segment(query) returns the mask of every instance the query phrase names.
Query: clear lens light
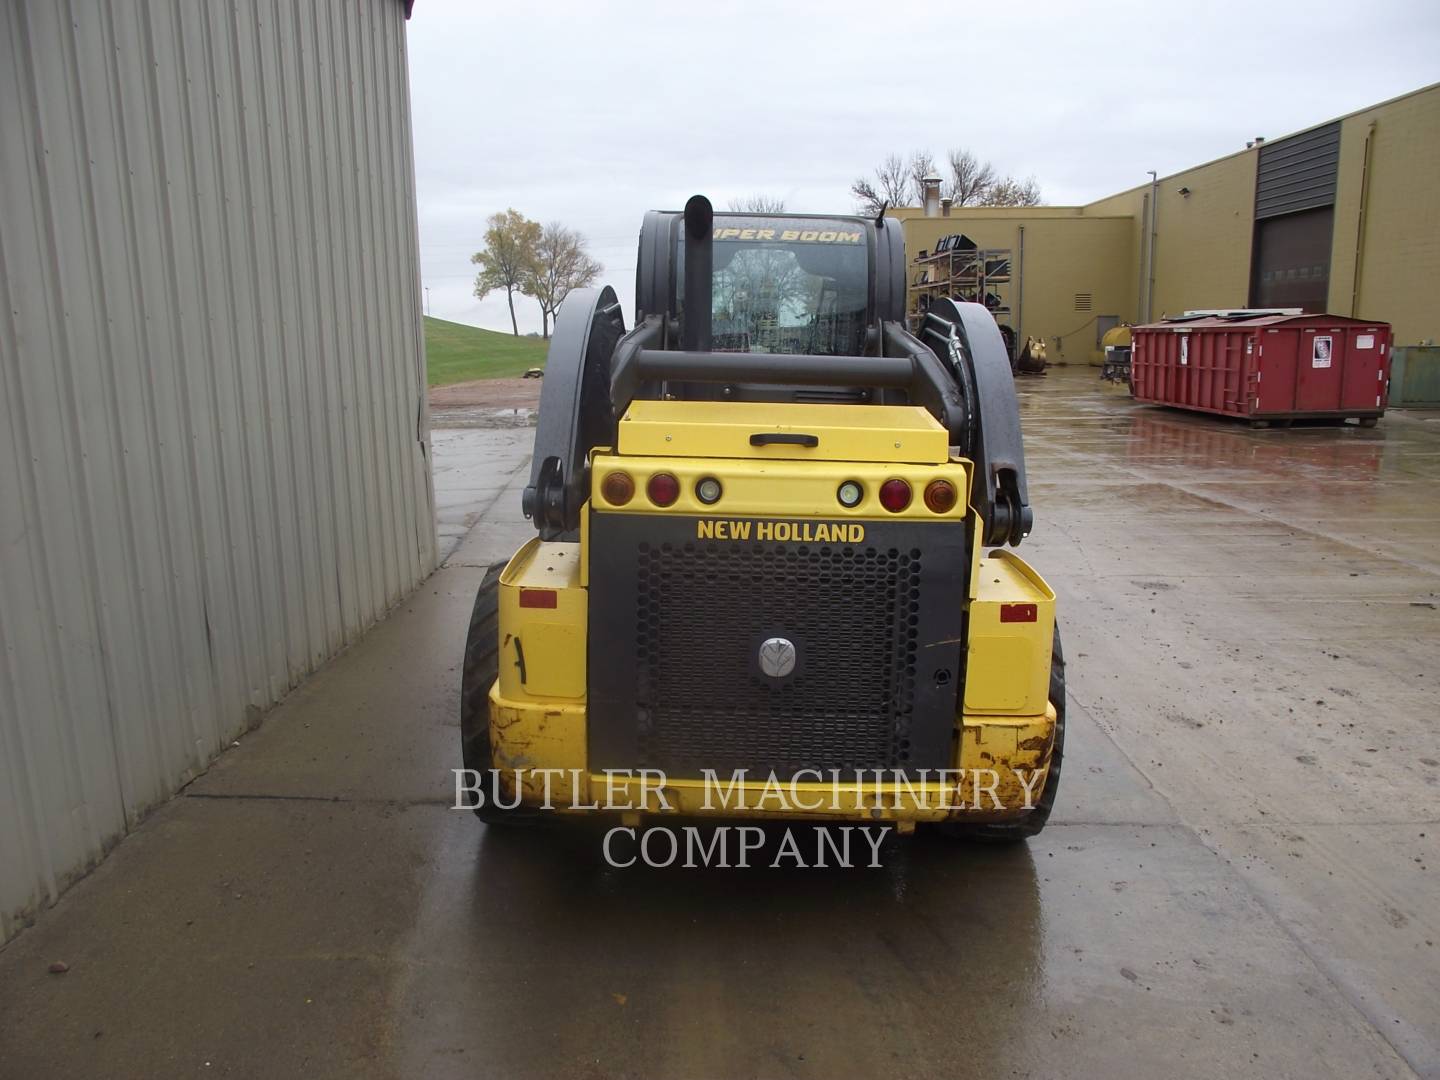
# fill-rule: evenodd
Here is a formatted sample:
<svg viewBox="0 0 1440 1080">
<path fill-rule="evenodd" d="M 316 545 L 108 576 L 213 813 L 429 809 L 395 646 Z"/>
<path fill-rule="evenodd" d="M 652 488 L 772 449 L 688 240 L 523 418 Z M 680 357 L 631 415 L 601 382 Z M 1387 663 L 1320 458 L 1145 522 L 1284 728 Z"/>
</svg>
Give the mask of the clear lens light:
<svg viewBox="0 0 1440 1080">
<path fill-rule="evenodd" d="M 857 482 L 848 481 L 843 483 L 838 490 L 838 499 L 842 506 L 853 508 L 859 504 L 863 496 L 863 490 Z"/>
<path fill-rule="evenodd" d="M 696 488 L 696 494 L 701 503 L 712 504 L 718 501 L 722 493 L 722 488 L 719 480 L 710 476 L 699 481 Z"/>
</svg>

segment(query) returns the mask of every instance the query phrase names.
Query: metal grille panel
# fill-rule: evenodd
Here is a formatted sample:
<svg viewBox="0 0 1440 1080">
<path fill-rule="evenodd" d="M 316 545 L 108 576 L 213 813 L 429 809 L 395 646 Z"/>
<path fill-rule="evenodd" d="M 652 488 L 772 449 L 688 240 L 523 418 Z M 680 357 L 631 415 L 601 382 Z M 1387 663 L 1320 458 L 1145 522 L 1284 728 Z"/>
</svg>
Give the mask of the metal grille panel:
<svg viewBox="0 0 1440 1080">
<path fill-rule="evenodd" d="M 784 545 L 687 545 L 642 545 L 638 557 L 636 702 L 642 763 L 680 773 L 764 766 L 784 773 L 806 768 L 849 770 L 910 763 L 909 727 L 914 706 L 920 569 L 920 550 Z M 769 680 L 755 662 L 761 641 L 782 635 L 797 645 L 797 672 L 785 680 Z M 715 634 L 716 628 L 736 628 L 738 632 Z"/>
<path fill-rule="evenodd" d="M 947 764 L 954 723 L 964 563 L 959 527 L 893 527 L 896 534 L 853 545 L 693 540 L 694 526 L 673 538 L 638 536 L 633 515 L 623 522 L 592 518 L 591 687 L 591 767 L 658 768 L 673 776 L 700 776 L 705 769 L 791 776 L 803 769 L 832 770 L 941 768 Z M 796 671 L 784 679 L 770 679 L 758 667 L 760 644 L 770 637 L 786 637 L 797 649 Z M 630 536 L 606 536 L 613 528 Z"/>
</svg>

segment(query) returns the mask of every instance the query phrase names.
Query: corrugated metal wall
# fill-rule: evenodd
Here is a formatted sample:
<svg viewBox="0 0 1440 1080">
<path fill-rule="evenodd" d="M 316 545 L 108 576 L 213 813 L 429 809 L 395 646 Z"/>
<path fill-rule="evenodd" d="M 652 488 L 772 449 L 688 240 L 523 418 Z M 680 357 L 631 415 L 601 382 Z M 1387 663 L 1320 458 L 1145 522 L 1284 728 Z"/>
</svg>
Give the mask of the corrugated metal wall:
<svg viewBox="0 0 1440 1080">
<path fill-rule="evenodd" d="M 1258 157 L 1255 206 L 1255 218 L 1259 220 L 1313 208 L 1334 205 L 1336 191 L 1340 145 L 1341 123 L 1338 121 L 1260 146 Z"/>
<path fill-rule="evenodd" d="M 431 571 L 435 562 L 403 10 L 401 0 L 8 0 L 0 6 L 0 696 L 0 940 L 103 855 L 147 809 L 169 796 L 307 673 L 361 633 Z"/>
</svg>

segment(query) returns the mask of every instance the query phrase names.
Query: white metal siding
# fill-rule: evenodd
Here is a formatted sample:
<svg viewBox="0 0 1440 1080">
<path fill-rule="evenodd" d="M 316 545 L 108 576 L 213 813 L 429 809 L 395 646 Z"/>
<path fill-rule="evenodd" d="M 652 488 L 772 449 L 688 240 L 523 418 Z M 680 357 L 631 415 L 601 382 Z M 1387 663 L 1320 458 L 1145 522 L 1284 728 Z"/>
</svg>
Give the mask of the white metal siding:
<svg viewBox="0 0 1440 1080">
<path fill-rule="evenodd" d="M 398 601 L 435 567 L 403 7 L 401 0 L 9 0 L 0 6 L 0 422 L 0 941 L 101 857 L 143 813 L 196 774 L 262 711 Z"/>
</svg>

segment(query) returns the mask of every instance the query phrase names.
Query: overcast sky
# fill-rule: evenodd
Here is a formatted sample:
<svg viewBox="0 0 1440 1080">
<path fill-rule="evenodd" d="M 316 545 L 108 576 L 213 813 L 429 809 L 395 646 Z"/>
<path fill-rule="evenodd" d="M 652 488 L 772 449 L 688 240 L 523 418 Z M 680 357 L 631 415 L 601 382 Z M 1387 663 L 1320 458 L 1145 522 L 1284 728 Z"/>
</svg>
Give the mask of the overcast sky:
<svg viewBox="0 0 1440 1080">
<path fill-rule="evenodd" d="M 1253 136 L 1277 137 L 1440 80 L 1440 0 L 1229 0 L 1178 4 L 1139 0 L 967 4 L 595 3 L 419 0 L 408 28 L 422 267 L 432 315 L 496 329 L 510 329 L 503 292 L 475 300 L 470 255 L 482 246 L 486 217 L 509 206 L 542 223 L 557 220 L 583 231 L 632 318 L 636 238 L 646 208 L 678 208 L 694 192 L 706 193 L 720 210 L 730 198 L 760 192 L 783 199 L 796 212 L 854 212 L 848 184 L 891 151 L 965 146 L 1006 172 L 1037 178 L 1047 204 L 1078 204 L 1147 182 L 1146 170 L 1170 173 L 1240 149 Z M 540 327 L 535 301 L 517 297 L 522 332 Z"/>
</svg>

